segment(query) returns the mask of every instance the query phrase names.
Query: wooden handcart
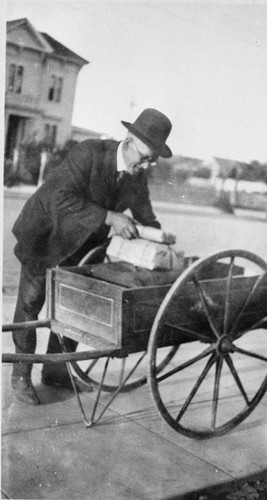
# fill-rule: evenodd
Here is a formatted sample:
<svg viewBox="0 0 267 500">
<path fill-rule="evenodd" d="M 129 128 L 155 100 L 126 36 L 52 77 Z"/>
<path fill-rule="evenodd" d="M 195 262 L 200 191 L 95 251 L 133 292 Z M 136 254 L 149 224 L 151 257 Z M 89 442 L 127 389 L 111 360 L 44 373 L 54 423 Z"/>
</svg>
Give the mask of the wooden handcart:
<svg viewBox="0 0 267 500">
<path fill-rule="evenodd" d="M 122 285 L 95 278 L 88 273 L 88 266 L 102 249 L 98 249 L 87 256 L 78 267 L 50 269 L 47 274 L 47 321 L 35 322 L 36 326 L 49 326 L 59 337 L 63 350 L 63 354 L 39 355 L 3 354 L 3 362 L 66 362 L 73 381 L 73 371 L 86 384 L 98 386 L 94 407 L 89 422 L 85 414 L 80 396 L 76 393 L 86 427 L 98 422 L 118 393 L 133 390 L 149 382 L 153 400 L 162 418 L 175 430 L 186 436 L 199 439 L 222 435 L 232 429 L 246 418 L 258 404 L 267 389 L 267 265 L 264 260 L 248 251 L 240 250 L 226 250 L 204 258 L 186 258 L 183 273 L 171 284 L 127 288 Z M 79 344 L 76 353 L 67 353 L 64 345 L 63 336 L 77 340 Z M 102 391 L 111 392 L 110 397 L 104 406 L 100 399 Z M 18 329 L 22 325 L 4 325 L 3 331 Z"/>
</svg>

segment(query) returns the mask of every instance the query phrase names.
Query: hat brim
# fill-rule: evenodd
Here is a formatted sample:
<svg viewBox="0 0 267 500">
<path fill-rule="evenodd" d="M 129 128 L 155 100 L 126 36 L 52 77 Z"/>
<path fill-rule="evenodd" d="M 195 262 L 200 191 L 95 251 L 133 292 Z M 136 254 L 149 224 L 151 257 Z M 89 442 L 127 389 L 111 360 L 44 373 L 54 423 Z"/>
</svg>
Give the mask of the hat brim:
<svg viewBox="0 0 267 500">
<path fill-rule="evenodd" d="M 172 152 L 170 148 L 165 144 L 164 144 L 159 147 L 151 142 L 151 141 L 144 136 L 137 130 L 135 128 L 131 123 L 125 121 L 121 121 L 122 124 L 133 134 L 141 140 L 153 150 L 157 155 L 162 157 L 165 158 L 169 158 L 172 156 Z"/>
</svg>

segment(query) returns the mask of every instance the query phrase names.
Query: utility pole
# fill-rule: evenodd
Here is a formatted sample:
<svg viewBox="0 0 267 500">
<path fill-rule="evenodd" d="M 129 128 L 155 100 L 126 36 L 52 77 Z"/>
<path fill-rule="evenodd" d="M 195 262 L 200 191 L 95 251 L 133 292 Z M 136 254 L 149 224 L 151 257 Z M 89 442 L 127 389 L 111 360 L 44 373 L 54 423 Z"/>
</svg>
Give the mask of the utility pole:
<svg viewBox="0 0 267 500">
<path fill-rule="evenodd" d="M 135 98 L 135 93 L 133 89 L 132 92 L 132 96 L 130 102 L 130 121 L 133 121 L 134 117 L 134 109 L 137 105 L 135 101 L 136 101 Z"/>
</svg>

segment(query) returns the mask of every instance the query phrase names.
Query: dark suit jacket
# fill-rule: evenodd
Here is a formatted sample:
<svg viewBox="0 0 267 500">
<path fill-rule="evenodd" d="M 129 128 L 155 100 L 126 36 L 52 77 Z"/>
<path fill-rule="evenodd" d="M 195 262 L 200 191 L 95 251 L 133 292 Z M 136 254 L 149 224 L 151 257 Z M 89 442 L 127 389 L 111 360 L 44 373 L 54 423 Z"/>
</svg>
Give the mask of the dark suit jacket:
<svg viewBox="0 0 267 500">
<path fill-rule="evenodd" d="M 17 240 L 14 252 L 18 259 L 34 273 L 39 274 L 45 273 L 46 268 L 59 265 L 86 245 L 88 250 L 106 240 L 110 228 L 104 223 L 108 209 L 121 212 L 130 207 L 134 218 L 142 224 L 160 227 L 151 206 L 147 184 L 146 173 L 142 170 L 135 179 L 127 173 L 122 187 L 116 188 L 116 176 L 117 172 L 116 161 L 117 150 L 119 142 L 111 140 L 87 140 L 72 149 L 56 171 L 27 201 L 13 227 L 13 232 Z"/>
</svg>

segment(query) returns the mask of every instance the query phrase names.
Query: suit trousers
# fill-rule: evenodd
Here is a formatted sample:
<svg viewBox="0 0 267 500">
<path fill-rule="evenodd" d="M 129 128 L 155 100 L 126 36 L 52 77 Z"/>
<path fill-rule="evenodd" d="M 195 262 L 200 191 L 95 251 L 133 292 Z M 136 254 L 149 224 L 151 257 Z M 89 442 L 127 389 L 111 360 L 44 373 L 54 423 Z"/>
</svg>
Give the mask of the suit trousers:
<svg viewBox="0 0 267 500">
<path fill-rule="evenodd" d="M 14 317 L 14 323 L 33 321 L 38 320 L 38 316 L 45 302 L 46 280 L 46 275 L 35 275 L 30 272 L 28 268 L 22 265 L 21 270 L 17 302 Z M 13 332 L 13 339 L 15 346 L 16 353 L 27 353 L 31 354 L 35 353 L 36 347 L 36 329 L 31 327 L 30 328 L 18 330 Z M 55 378 L 65 377 L 68 373 L 67 368 L 65 363 L 45 363 L 42 372 L 44 376 L 51 376 Z M 13 368 L 13 376 L 30 376 L 32 369 L 32 364 L 26 363 L 14 363 Z M 50 332 L 50 336 L 48 342 L 47 353 L 56 353 L 61 352 L 61 347 L 56 334 Z M 63 336 L 64 345 L 69 352 L 75 351 L 78 342 Z"/>
</svg>

